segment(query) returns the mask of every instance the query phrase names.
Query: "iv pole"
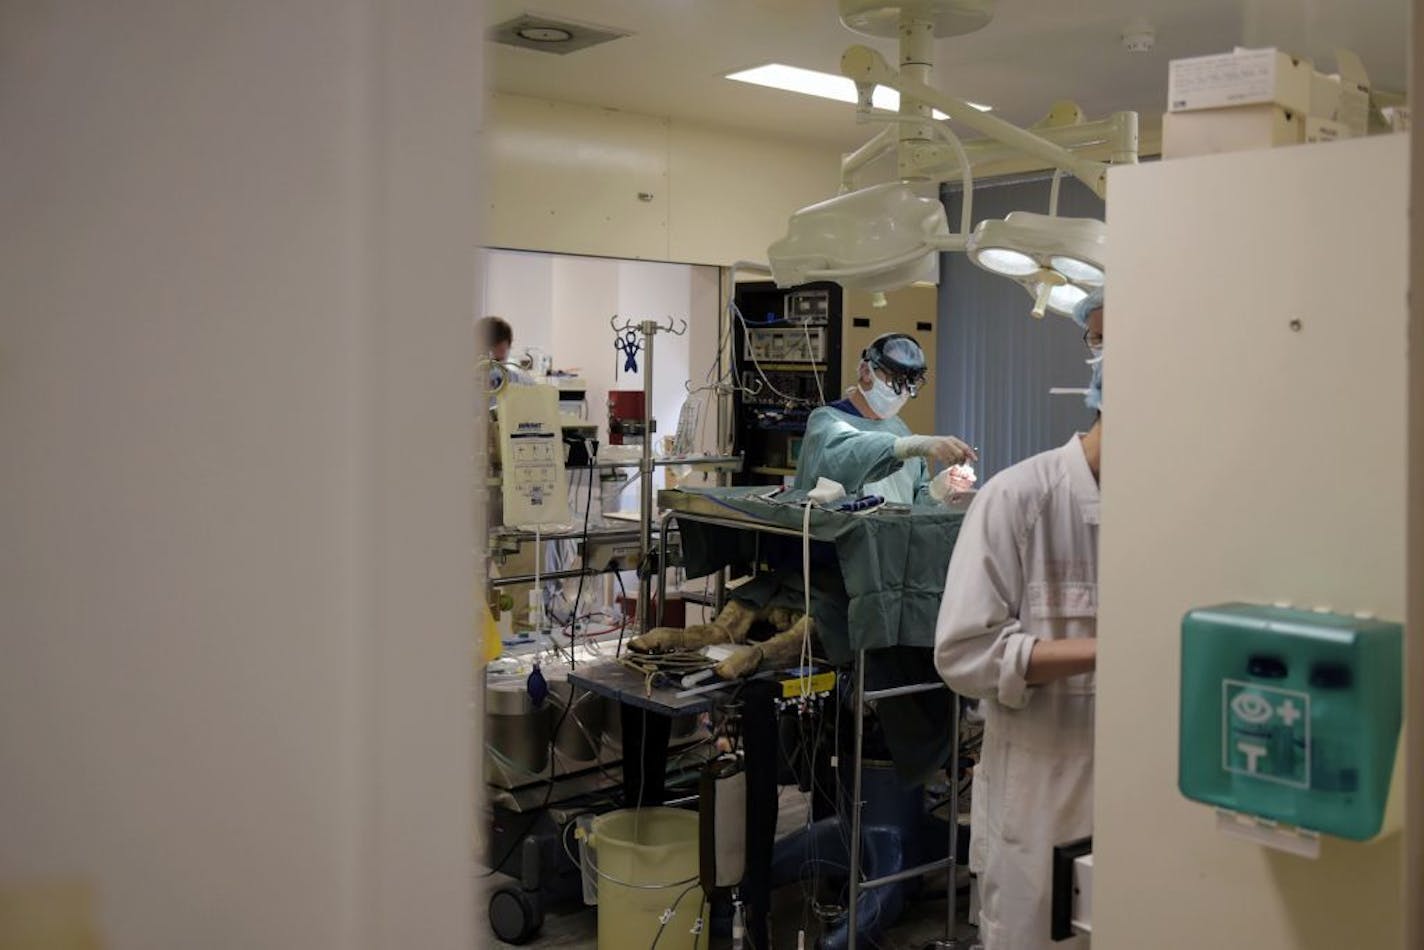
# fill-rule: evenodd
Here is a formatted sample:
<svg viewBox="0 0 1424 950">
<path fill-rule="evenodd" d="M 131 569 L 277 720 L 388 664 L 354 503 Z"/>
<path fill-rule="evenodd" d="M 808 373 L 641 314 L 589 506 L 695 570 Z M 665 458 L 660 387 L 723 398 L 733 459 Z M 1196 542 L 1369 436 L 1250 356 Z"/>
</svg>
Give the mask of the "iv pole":
<svg viewBox="0 0 1424 950">
<path fill-rule="evenodd" d="M 628 319 L 618 325 L 616 315 L 609 320 L 616 338 L 634 329 L 641 335 L 644 356 L 643 375 L 643 438 L 640 465 L 640 507 L 639 530 L 640 547 L 639 580 L 636 625 L 640 635 L 649 632 L 651 618 L 652 570 L 664 571 L 667 565 L 652 565 L 651 533 L 653 506 L 653 478 L 654 468 L 652 452 L 653 430 L 654 337 L 660 332 L 680 336 L 687 331 L 687 320 L 680 320 L 676 326 L 670 316 L 664 325 L 652 320 L 633 321 Z"/>
</svg>

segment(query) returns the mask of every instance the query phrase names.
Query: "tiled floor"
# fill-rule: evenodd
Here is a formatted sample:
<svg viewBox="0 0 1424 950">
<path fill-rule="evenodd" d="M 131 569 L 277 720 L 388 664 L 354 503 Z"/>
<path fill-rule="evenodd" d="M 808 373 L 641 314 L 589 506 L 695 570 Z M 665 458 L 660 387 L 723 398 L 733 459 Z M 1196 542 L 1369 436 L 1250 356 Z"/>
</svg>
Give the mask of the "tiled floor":
<svg viewBox="0 0 1424 950">
<path fill-rule="evenodd" d="M 943 898 L 910 905 L 896 926 L 876 944 L 862 943 L 866 950 L 919 950 L 944 935 L 944 902 Z M 597 920 L 594 907 L 573 913 L 548 916 L 540 933 L 527 947 L 536 948 L 562 948 L 566 950 L 594 950 L 597 946 Z M 801 896 L 797 887 L 787 887 L 778 892 L 775 898 L 773 916 L 774 923 L 773 948 L 795 949 L 801 913 Z M 975 930 L 961 921 L 957 933 L 961 950 L 972 946 Z M 727 939 L 714 939 L 710 943 L 711 950 L 723 950 L 730 945 Z M 506 948 L 512 946 L 490 938 L 490 943 L 479 945 Z M 481 922 L 480 938 L 490 935 Z M 813 936 L 808 934 L 806 945 L 813 946 Z"/>
<path fill-rule="evenodd" d="M 865 950 L 920 950 L 933 941 L 944 937 L 946 905 L 944 874 L 929 876 L 923 899 L 910 905 L 893 928 L 877 944 L 861 943 Z M 597 908 L 584 908 L 548 915 L 538 936 L 525 947 L 535 948 L 564 948 L 568 950 L 594 950 L 597 945 Z M 802 890 L 794 885 L 778 890 L 773 899 L 773 947 L 791 950 L 797 946 L 797 935 L 804 917 Z M 778 835 L 805 823 L 805 801 L 791 789 L 782 795 L 778 824 Z M 974 942 L 975 929 L 965 923 L 965 902 L 961 893 L 958 912 L 959 922 L 956 934 L 960 950 L 967 950 Z M 484 899 L 478 899 L 479 920 L 477 934 L 482 942 L 476 945 L 504 948 L 512 946 L 494 939 L 483 919 Z M 710 943 L 711 950 L 722 950 L 730 945 L 728 939 L 714 939 Z M 807 932 L 806 947 L 814 946 L 814 933 Z"/>
</svg>

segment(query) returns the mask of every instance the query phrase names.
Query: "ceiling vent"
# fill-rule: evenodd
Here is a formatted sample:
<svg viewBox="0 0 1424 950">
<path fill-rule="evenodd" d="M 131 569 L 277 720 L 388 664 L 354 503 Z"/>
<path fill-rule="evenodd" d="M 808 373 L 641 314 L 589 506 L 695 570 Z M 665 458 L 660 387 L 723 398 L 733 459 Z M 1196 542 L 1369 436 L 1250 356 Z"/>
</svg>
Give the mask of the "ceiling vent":
<svg viewBox="0 0 1424 950">
<path fill-rule="evenodd" d="M 626 32 L 526 13 L 518 17 L 492 27 L 489 32 L 489 39 L 497 43 L 531 50 L 562 55 L 585 49 L 630 35 Z"/>
</svg>

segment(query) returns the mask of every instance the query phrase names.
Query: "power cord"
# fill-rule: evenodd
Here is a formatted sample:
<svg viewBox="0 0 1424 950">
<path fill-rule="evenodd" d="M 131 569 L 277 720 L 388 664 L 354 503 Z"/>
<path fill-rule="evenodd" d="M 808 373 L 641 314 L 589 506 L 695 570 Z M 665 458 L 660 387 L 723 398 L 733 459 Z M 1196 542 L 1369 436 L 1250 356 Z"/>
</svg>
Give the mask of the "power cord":
<svg viewBox="0 0 1424 950">
<path fill-rule="evenodd" d="M 585 447 L 589 454 L 589 464 L 587 476 L 588 485 L 586 493 L 582 535 L 584 544 L 585 556 L 590 542 L 588 537 L 591 512 L 591 501 L 594 480 L 597 473 L 596 465 L 599 446 L 598 439 L 585 439 Z M 581 570 L 572 612 L 573 616 L 569 635 L 571 640 L 570 659 L 570 670 L 576 669 L 576 652 L 571 646 L 576 639 L 578 628 L 578 617 L 581 606 L 585 580 L 587 575 L 586 570 Z"/>
<path fill-rule="evenodd" d="M 694 889 L 700 887 L 700 882 L 694 882 L 681 893 L 671 906 L 662 912 L 659 917 L 660 922 L 658 930 L 649 950 L 655 950 L 667 925 L 675 916 L 677 908 L 688 893 Z M 700 927 L 701 919 L 700 914 L 696 925 Z"/>
<path fill-rule="evenodd" d="M 628 594 L 622 578 L 621 573 L 611 561 L 610 563 L 613 575 L 619 587 L 621 598 L 621 611 L 623 615 L 623 623 L 620 628 L 619 637 L 614 657 L 621 657 L 625 630 L 627 623 L 627 610 Z"/>
<path fill-rule="evenodd" d="M 570 684 L 568 701 L 551 731 L 549 742 L 549 763 L 550 773 L 547 780 L 546 793 L 541 804 L 531 812 L 531 816 L 522 833 L 515 837 L 512 843 L 501 858 L 487 871 L 480 877 L 488 877 L 500 872 L 523 842 L 533 830 L 542 815 L 550 804 L 555 783 L 555 743 L 558 733 L 574 704 L 574 687 Z"/>
</svg>

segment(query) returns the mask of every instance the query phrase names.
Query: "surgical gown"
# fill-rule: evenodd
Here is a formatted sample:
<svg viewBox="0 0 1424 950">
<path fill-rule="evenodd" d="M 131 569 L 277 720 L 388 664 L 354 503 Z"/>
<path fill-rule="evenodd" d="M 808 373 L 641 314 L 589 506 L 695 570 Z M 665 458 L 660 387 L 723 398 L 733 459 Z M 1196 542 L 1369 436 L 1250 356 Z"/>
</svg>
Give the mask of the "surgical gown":
<svg viewBox="0 0 1424 950">
<path fill-rule="evenodd" d="M 1025 678 L 1030 653 L 1036 641 L 1096 636 L 1099 490 L 1077 436 L 1066 445 L 1023 461 L 989 480 L 969 509 L 950 562 L 935 635 L 935 665 L 947 684 L 959 694 L 984 699 L 985 737 L 974 789 L 974 866 L 983 870 L 980 934 L 985 950 L 1042 950 L 1087 947 L 1083 937 L 1056 943 L 1049 938 L 1053 847 L 1092 834 L 1094 674 L 1085 674 L 1031 687 Z"/>
<path fill-rule="evenodd" d="M 799 458 L 794 488 L 808 490 L 814 487 L 818 477 L 829 478 L 843 485 L 849 495 L 876 494 L 893 503 L 909 504 L 929 501 L 927 468 L 922 458 L 898 459 L 894 453 L 895 439 L 912 434 L 901 418 L 872 419 L 856 414 L 845 400 L 813 410 L 809 416 Z"/>
</svg>

